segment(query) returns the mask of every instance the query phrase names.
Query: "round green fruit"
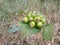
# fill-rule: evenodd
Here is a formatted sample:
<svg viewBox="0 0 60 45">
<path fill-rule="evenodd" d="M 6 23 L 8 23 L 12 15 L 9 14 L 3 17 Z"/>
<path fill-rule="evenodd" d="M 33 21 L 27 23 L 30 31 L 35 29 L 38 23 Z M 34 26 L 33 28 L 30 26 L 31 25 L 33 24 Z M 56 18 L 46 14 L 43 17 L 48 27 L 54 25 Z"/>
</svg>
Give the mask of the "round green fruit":
<svg viewBox="0 0 60 45">
<path fill-rule="evenodd" d="M 27 16 L 28 18 L 31 17 L 32 13 L 32 10 Z"/>
<path fill-rule="evenodd" d="M 32 13 L 31 17 L 32 16 L 34 19 L 36 16 L 36 15 Z"/>
<path fill-rule="evenodd" d="M 37 25 L 38 28 L 40 28 L 44 25 L 43 24 L 42 22 L 38 22 Z"/>
<path fill-rule="evenodd" d="M 24 23 L 27 23 L 28 22 L 28 18 L 26 17 L 24 17 L 23 20 Z"/>
<path fill-rule="evenodd" d="M 38 16 L 42 19 L 44 17 L 41 15 Z"/>
<path fill-rule="evenodd" d="M 31 24 L 29 24 L 31 28 L 35 27 L 35 22 L 33 21 L 31 22 L 29 23 Z"/>
<path fill-rule="evenodd" d="M 32 21 L 33 19 L 33 17 L 29 17 L 29 21 Z"/>
<path fill-rule="evenodd" d="M 43 19 L 41 19 L 42 23 L 44 23 L 45 25 L 46 21 L 43 17 Z"/>
<path fill-rule="evenodd" d="M 42 19 L 39 17 L 35 17 L 34 20 L 36 22 L 38 22 Z"/>
</svg>

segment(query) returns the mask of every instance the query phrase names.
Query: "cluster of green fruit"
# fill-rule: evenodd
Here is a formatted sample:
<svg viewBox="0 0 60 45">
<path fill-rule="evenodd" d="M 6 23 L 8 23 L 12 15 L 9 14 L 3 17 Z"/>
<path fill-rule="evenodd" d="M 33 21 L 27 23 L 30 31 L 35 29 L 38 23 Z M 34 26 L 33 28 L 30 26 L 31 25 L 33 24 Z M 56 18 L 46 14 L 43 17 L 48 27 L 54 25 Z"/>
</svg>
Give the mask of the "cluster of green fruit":
<svg viewBox="0 0 60 45">
<path fill-rule="evenodd" d="M 46 22 L 45 18 L 41 15 L 36 15 L 31 12 L 27 15 L 27 16 L 23 18 L 23 22 L 29 24 L 29 25 L 32 29 L 34 27 L 41 28 Z"/>
</svg>

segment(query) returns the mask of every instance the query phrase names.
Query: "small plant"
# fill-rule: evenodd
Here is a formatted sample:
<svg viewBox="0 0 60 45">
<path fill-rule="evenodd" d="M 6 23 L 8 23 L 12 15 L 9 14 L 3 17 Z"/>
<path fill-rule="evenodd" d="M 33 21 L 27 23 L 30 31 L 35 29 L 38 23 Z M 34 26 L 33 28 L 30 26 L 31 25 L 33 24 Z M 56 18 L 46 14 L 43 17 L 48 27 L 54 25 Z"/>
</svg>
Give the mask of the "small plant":
<svg viewBox="0 0 60 45">
<path fill-rule="evenodd" d="M 31 28 L 35 27 L 42 28 L 40 27 L 44 26 L 45 22 L 46 24 L 46 19 L 40 14 L 41 15 L 36 15 L 31 11 L 27 16 L 23 18 L 23 22 L 26 23 L 29 25 L 30 25 Z M 27 22 L 28 22 L 29 23 L 27 23 Z"/>
</svg>

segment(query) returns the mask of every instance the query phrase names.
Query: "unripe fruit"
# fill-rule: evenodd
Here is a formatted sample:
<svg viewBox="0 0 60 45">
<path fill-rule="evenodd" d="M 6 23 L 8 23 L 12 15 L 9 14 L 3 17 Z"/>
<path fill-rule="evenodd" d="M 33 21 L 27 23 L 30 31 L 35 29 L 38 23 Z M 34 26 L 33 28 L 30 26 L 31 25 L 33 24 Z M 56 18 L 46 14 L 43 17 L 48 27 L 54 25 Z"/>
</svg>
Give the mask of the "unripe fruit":
<svg viewBox="0 0 60 45">
<path fill-rule="evenodd" d="M 34 19 L 36 16 L 36 15 L 32 13 L 31 17 L 32 16 Z"/>
<path fill-rule="evenodd" d="M 26 17 L 24 17 L 23 20 L 24 23 L 27 23 L 28 22 L 28 18 Z"/>
<path fill-rule="evenodd" d="M 35 22 L 33 21 L 31 22 L 29 23 L 31 24 L 29 24 L 31 28 L 35 27 Z"/>
<path fill-rule="evenodd" d="M 32 21 L 33 19 L 33 17 L 29 17 L 29 21 Z"/>
<path fill-rule="evenodd" d="M 35 17 L 34 20 L 35 22 L 39 22 L 40 21 L 40 17 Z"/>
<path fill-rule="evenodd" d="M 38 28 L 40 28 L 44 25 L 43 24 L 42 22 L 38 22 L 37 25 Z"/>
<path fill-rule="evenodd" d="M 27 16 L 28 18 L 31 17 L 32 13 L 32 10 Z"/>
<path fill-rule="evenodd" d="M 42 23 L 45 24 L 46 22 L 47 21 L 43 18 L 42 20 L 41 18 Z"/>
<path fill-rule="evenodd" d="M 42 19 L 44 17 L 41 15 L 38 16 Z"/>
</svg>

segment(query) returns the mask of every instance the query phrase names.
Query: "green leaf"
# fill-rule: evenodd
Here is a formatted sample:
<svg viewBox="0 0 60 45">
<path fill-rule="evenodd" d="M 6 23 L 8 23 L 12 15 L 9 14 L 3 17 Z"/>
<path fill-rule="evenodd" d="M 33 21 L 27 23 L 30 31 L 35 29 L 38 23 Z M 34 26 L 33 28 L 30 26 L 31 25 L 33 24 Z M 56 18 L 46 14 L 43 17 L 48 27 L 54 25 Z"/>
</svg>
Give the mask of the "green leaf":
<svg viewBox="0 0 60 45">
<path fill-rule="evenodd" d="M 12 24 L 10 27 L 9 29 L 8 27 L 8 32 L 11 33 L 15 32 L 22 29 L 20 27 L 19 25 L 17 28 L 16 24 Z"/>
<path fill-rule="evenodd" d="M 51 24 L 49 24 L 43 27 L 43 29 L 44 29 L 42 33 L 43 34 L 43 38 L 47 41 L 52 40 L 53 34 L 53 25 Z"/>
<path fill-rule="evenodd" d="M 22 38 L 26 38 L 24 37 L 29 36 L 33 34 L 37 34 L 40 30 L 41 29 L 31 28 L 30 28 L 28 24 L 25 24 L 21 21 L 18 22 L 22 30 L 21 29 L 22 34 Z"/>
</svg>

